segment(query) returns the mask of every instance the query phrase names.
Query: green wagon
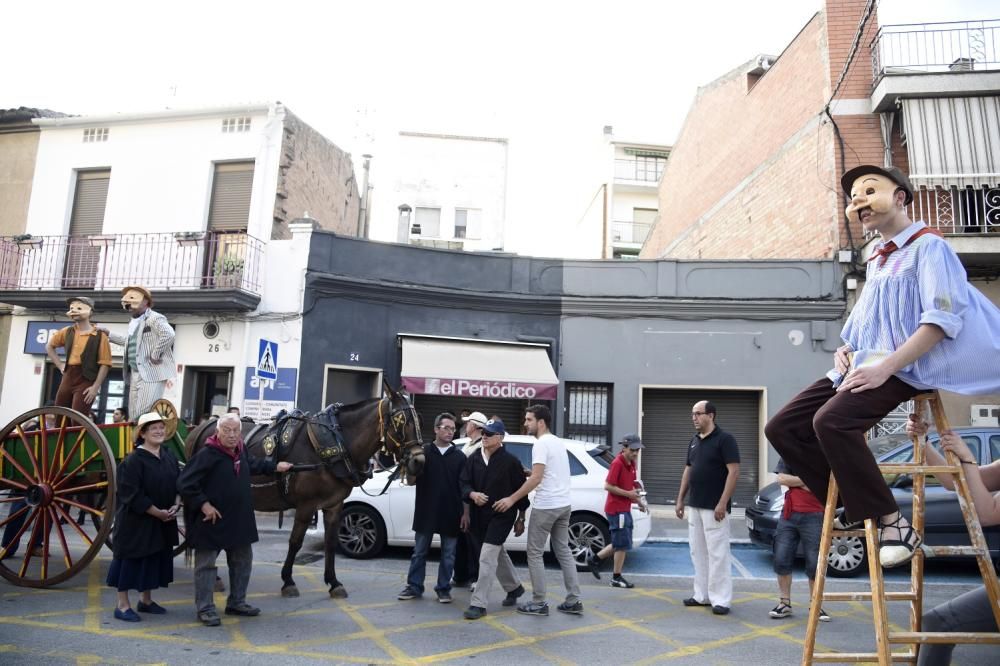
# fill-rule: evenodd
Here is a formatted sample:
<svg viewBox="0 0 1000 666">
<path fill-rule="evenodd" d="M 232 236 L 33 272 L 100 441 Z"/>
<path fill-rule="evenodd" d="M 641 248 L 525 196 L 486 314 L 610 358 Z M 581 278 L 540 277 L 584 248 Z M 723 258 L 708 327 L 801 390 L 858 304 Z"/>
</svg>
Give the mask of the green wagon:
<svg viewBox="0 0 1000 666">
<path fill-rule="evenodd" d="M 133 427 L 130 423 L 96 425 L 83 414 L 65 407 L 43 407 L 23 413 L 0 430 L 0 531 L 6 534 L 0 547 L 0 575 L 18 586 L 47 587 L 67 580 L 83 570 L 109 541 L 115 509 L 116 465 L 133 450 Z M 160 400 L 153 406 L 167 424 L 168 439 L 166 443 L 181 462 L 185 461 L 184 441 L 188 432 L 170 401 Z"/>
</svg>

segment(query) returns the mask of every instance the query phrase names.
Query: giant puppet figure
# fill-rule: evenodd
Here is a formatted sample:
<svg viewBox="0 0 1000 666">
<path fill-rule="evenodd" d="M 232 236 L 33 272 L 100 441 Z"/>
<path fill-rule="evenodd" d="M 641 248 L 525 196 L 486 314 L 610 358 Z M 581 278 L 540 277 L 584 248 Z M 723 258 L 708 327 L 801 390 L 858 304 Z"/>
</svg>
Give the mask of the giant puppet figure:
<svg viewBox="0 0 1000 666">
<path fill-rule="evenodd" d="M 838 483 L 848 522 L 870 519 L 879 520 L 880 562 L 885 567 L 907 563 L 923 539 L 904 519 L 866 444 L 864 434 L 901 403 L 926 390 L 941 389 L 968 395 L 1000 393 L 1000 310 L 968 282 L 965 269 L 947 242 L 936 231 L 909 219 L 905 208 L 913 201 L 913 188 L 899 169 L 865 165 L 850 169 L 840 181 L 851 202 L 846 211 L 849 220 L 860 223 L 866 232 L 877 232 L 881 240 L 867 265 L 866 284 L 840 335 L 846 343 L 834 353 L 834 369 L 793 398 L 765 425 L 765 433 L 776 450 L 819 499 L 825 500 L 831 470 Z"/>
<path fill-rule="evenodd" d="M 56 406 L 70 407 L 85 414 L 90 414 L 90 408 L 101 388 L 112 364 L 112 358 L 108 336 L 94 326 L 90 321 L 94 305 L 93 299 L 82 296 L 76 296 L 66 299 L 69 306 L 67 314 L 74 324 L 61 329 L 50 337 L 46 345 L 46 353 L 56 367 L 63 373 L 55 399 Z M 61 361 L 56 351 L 60 346 L 65 348 L 65 361 Z"/>
<path fill-rule="evenodd" d="M 163 315 L 152 310 L 153 300 L 152 294 L 142 286 L 129 286 L 122 289 L 121 305 L 131 315 L 127 336 L 110 333 L 111 342 L 125 346 L 124 372 L 128 386 L 128 416 L 133 419 L 152 410 L 153 404 L 163 396 L 167 381 L 177 376 L 172 349 L 174 338 L 174 331 Z"/>
</svg>

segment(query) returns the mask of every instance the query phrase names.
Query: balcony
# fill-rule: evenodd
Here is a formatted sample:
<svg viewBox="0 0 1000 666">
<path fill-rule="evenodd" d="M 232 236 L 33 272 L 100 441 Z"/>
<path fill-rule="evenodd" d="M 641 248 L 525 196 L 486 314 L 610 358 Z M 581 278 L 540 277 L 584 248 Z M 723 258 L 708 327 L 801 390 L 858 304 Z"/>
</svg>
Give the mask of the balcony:
<svg viewBox="0 0 1000 666">
<path fill-rule="evenodd" d="M 649 223 L 629 222 L 623 221 L 613 221 L 611 227 L 612 243 L 613 247 L 641 247 L 647 237 L 652 225 Z"/>
<path fill-rule="evenodd" d="M 615 159 L 615 183 L 620 184 L 636 185 L 646 188 L 655 188 L 658 184 L 666 163 L 666 158 L 650 157 L 639 157 L 630 159 Z"/>
<path fill-rule="evenodd" d="M 898 97 L 977 95 L 994 93 L 1000 86 L 1000 20 L 894 25 L 881 27 L 870 45 L 873 76 L 873 109 L 880 112 L 892 109 Z"/>
<path fill-rule="evenodd" d="M 63 308 L 66 297 L 82 293 L 94 299 L 99 309 L 119 309 L 120 288 L 130 285 L 143 285 L 155 294 L 157 310 L 170 312 L 251 311 L 260 303 L 263 250 L 263 242 L 244 233 L 180 232 L 176 233 L 122 234 L 78 237 L 64 236 L 21 236 L 0 238 L 0 302 L 40 309 Z"/>
</svg>

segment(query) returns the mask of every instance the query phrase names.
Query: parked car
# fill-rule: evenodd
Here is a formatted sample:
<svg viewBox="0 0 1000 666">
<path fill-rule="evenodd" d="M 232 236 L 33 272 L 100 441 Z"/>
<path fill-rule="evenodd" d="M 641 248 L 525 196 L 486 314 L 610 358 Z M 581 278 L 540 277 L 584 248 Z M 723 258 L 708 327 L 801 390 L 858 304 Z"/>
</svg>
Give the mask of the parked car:
<svg viewBox="0 0 1000 666">
<path fill-rule="evenodd" d="M 412 528 L 415 488 L 395 480 L 384 494 L 375 497 L 385 486 L 388 472 L 377 472 L 362 488 L 355 488 L 344 503 L 338 533 L 338 545 L 347 556 L 362 559 L 377 557 L 386 546 L 411 546 L 415 543 Z M 570 547 L 580 569 L 584 566 L 586 549 L 596 553 L 610 541 L 609 525 L 604 512 L 605 495 L 604 482 L 613 457 L 605 446 L 564 439 L 570 463 L 572 512 L 569 529 Z M 535 440 L 532 436 L 507 434 L 503 446 L 519 459 L 526 471 L 531 469 L 531 448 Z M 633 504 L 633 539 L 635 548 L 641 546 L 649 536 L 651 521 L 648 513 L 643 513 Z M 527 530 L 519 538 L 511 534 L 504 546 L 510 551 L 525 551 Z M 458 439 L 455 444 L 462 447 L 468 439 Z M 434 546 L 440 545 L 435 535 Z"/>
<path fill-rule="evenodd" d="M 969 538 L 955 492 L 947 490 L 931 475 L 926 480 L 925 529 L 924 540 L 927 545 L 969 545 Z M 776 482 L 761 489 L 745 512 L 751 542 L 771 549 L 778 520 L 784 504 L 784 489 Z M 867 554 L 864 539 L 857 537 L 839 537 L 835 535 L 828 556 L 828 575 L 835 577 L 853 577 L 866 570 Z M 955 428 L 982 465 L 1000 459 L 1000 428 Z M 872 439 L 869 445 L 879 463 L 907 463 L 913 460 L 913 445 L 904 434 L 896 434 Z M 912 500 L 912 478 L 908 475 L 884 475 L 903 514 L 910 519 Z M 1000 526 L 983 528 L 993 559 L 1000 557 Z M 939 450 L 937 433 L 931 433 L 928 438 L 929 443 Z"/>
</svg>

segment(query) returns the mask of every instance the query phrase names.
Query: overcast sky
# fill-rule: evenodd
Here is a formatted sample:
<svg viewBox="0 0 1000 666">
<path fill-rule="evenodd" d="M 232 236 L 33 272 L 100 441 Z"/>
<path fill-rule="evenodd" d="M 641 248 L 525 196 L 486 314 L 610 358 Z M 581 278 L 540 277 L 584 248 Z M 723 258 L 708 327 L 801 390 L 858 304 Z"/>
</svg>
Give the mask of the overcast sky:
<svg viewBox="0 0 1000 666">
<path fill-rule="evenodd" d="M 613 125 L 618 138 L 668 143 L 676 137 L 696 89 L 760 53 L 779 54 L 822 4 L 821 0 L 703 0 L 685 3 L 672 0 L 453 2 L 368 0 L 363 2 L 182 0 L 165 3 L 51 0 L 43 3 L 8 3 L 3 12 L 4 65 L 0 69 L 0 109 L 27 105 L 77 114 L 135 111 L 279 100 L 337 144 L 357 155 L 370 149 L 380 135 L 402 129 L 509 137 L 522 143 L 548 142 L 550 154 L 586 135 L 599 138 L 603 124 Z M 1000 18 L 995 0 L 883 0 L 880 5 L 881 24 Z M 581 209 L 585 200 L 566 204 Z"/>
</svg>

